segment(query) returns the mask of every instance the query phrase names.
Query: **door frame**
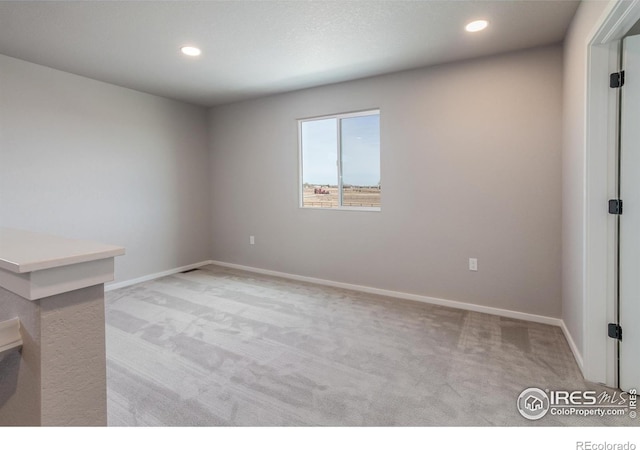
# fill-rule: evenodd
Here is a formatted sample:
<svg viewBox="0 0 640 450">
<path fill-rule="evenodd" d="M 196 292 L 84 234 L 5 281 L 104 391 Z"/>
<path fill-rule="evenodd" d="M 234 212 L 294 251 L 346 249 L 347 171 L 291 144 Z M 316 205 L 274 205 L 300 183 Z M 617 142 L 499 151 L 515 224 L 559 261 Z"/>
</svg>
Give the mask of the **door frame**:
<svg viewBox="0 0 640 450">
<path fill-rule="evenodd" d="M 587 41 L 587 69 L 585 139 L 584 232 L 583 288 L 584 298 L 582 371 L 585 378 L 591 381 L 617 387 L 618 383 L 617 342 L 607 337 L 605 324 L 617 321 L 617 225 L 616 218 L 607 213 L 607 200 L 615 197 L 617 190 L 617 105 L 615 91 L 609 88 L 609 74 L 618 70 L 620 43 L 623 37 L 640 18 L 640 0 L 611 0 Z"/>
</svg>

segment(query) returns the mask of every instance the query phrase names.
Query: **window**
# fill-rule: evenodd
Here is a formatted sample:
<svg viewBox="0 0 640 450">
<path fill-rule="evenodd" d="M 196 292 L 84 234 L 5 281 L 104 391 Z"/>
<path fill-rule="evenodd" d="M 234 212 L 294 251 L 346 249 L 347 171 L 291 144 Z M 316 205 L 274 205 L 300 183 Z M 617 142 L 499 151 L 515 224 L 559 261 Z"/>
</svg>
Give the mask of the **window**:
<svg viewBox="0 0 640 450">
<path fill-rule="evenodd" d="M 301 184 L 301 207 L 309 208 L 380 210 L 381 200 L 380 167 L 380 118 L 379 110 L 328 116 L 299 120 L 299 129 Z"/>
</svg>

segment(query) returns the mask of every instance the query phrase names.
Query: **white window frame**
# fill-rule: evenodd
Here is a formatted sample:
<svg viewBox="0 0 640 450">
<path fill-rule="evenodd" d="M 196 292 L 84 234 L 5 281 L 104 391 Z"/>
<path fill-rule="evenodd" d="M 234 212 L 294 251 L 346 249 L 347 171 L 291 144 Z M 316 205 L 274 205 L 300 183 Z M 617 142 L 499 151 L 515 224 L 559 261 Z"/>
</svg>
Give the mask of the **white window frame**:
<svg viewBox="0 0 640 450">
<path fill-rule="evenodd" d="M 299 172 L 298 188 L 299 190 L 299 208 L 307 210 L 319 210 L 362 211 L 377 212 L 381 211 L 381 207 L 342 206 L 343 201 L 342 176 L 342 150 L 341 127 L 341 120 L 348 118 L 375 115 L 382 116 L 379 107 L 361 111 L 310 117 L 306 118 L 298 119 L 298 138 Z M 337 134 L 337 161 L 339 206 L 335 207 L 304 206 L 303 158 L 302 137 L 302 123 L 317 120 L 325 120 L 328 119 L 338 119 Z M 382 178 L 382 168 L 380 168 L 380 178 Z M 382 193 L 380 199 L 382 204 Z"/>
</svg>

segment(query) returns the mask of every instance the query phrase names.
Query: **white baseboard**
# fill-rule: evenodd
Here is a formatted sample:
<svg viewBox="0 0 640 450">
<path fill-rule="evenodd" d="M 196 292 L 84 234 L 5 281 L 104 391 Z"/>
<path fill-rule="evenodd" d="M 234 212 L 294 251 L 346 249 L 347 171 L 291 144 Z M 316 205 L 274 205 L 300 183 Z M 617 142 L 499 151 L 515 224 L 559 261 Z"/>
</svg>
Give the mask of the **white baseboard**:
<svg viewBox="0 0 640 450">
<path fill-rule="evenodd" d="M 288 279 L 368 293 L 442 306 L 522 320 L 551 325 L 560 327 L 567 341 L 581 371 L 584 372 L 582 356 L 565 323 L 562 319 L 468 303 L 419 295 L 364 286 L 298 275 L 219 261 L 208 260 L 122 282 L 105 284 L 105 292 L 160 278 L 166 276 L 201 267 L 209 264 Z"/>
<path fill-rule="evenodd" d="M 121 282 L 113 282 L 105 284 L 105 292 L 106 292 L 144 282 L 160 278 L 204 266 L 204 265 L 213 264 L 213 261 L 208 260 L 200 262 L 160 272 Z"/>
<path fill-rule="evenodd" d="M 564 321 L 561 320 L 560 326 L 573 354 L 576 361 L 584 377 L 584 369 L 582 356 L 569 331 Z"/>
<path fill-rule="evenodd" d="M 351 290 L 368 293 L 391 297 L 416 301 L 436 305 L 506 317 L 516 319 L 540 323 L 562 327 L 564 324 L 561 319 L 509 310 L 437 298 L 402 292 L 381 289 L 365 286 L 357 285 L 286 273 L 218 261 L 210 261 L 211 264 L 256 273 L 289 279 Z"/>
</svg>

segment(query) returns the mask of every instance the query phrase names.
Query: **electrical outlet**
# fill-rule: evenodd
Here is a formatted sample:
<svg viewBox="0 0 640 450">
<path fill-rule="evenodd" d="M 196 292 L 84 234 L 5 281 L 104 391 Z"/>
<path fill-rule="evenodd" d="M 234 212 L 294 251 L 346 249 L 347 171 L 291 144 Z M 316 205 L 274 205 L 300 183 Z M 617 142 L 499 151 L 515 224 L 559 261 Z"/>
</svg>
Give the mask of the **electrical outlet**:
<svg viewBox="0 0 640 450">
<path fill-rule="evenodd" d="M 469 258 L 469 270 L 472 271 L 478 271 L 478 262 L 477 258 Z"/>
<path fill-rule="evenodd" d="M 255 245 L 255 236 L 251 235 L 249 238 L 249 241 L 250 245 Z"/>
</svg>

